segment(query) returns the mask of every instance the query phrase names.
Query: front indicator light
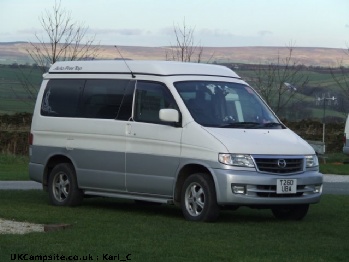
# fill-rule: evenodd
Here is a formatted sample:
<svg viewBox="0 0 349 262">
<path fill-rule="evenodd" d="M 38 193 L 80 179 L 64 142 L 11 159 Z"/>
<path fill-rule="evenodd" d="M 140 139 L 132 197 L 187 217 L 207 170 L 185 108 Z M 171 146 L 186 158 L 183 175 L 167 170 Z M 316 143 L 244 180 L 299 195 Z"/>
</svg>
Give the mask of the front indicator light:
<svg viewBox="0 0 349 262">
<path fill-rule="evenodd" d="M 316 193 L 321 193 L 322 191 L 322 185 L 315 185 L 313 192 Z"/>
<path fill-rule="evenodd" d="M 232 185 L 231 188 L 232 188 L 232 192 L 235 194 L 246 194 L 246 187 L 243 185 Z"/>
</svg>

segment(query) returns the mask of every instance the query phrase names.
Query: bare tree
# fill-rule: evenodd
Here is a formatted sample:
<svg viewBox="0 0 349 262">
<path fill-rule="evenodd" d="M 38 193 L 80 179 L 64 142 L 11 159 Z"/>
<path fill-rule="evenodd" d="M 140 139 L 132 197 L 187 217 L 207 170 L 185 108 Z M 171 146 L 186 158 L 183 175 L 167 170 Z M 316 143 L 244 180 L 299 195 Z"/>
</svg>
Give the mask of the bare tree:
<svg viewBox="0 0 349 262">
<path fill-rule="evenodd" d="M 176 40 L 176 45 L 172 45 L 171 43 L 170 52 L 166 52 L 166 60 L 178 61 L 187 62 L 195 62 L 199 63 L 202 62 L 203 51 L 203 47 L 198 44 L 196 44 L 194 40 L 194 36 L 195 28 L 189 27 L 186 25 L 185 18 L 183 21 L 183 25 L 181 26 L 178 25 L 173 27 L 174 33 Z M 208 61 L 210 61 L 213 55 L 212 56 Z"/>
<path fill-rule="evenodd" d="M 71 12 L 68 11 L 61 6 L 61 2 L 55 1 L 55 3 L 51 10 L 46 10 L 39 19 L 42 27 L 46 35 L 44 36 L 35 33 L 36 43 L 32 42 L 29 42 L 30 46 L 26 50 L 31 57 L 39 67 L 45 70 L 45 67 L 58 61 L 70 60 L 93 59 L 98 55 L 100 48 L 99 44 L 95 45 L 95 36 L 89 37 L 86 36 L 88 28 L 72 19 Z"/>
<path fill-rule="evenodd" d="M 22 68 L 19 64 L 17 67 L 18 71 L 16 75 L 22 90 L 24 90 L 25 96 L 25 97 L 20 98 L 20 96 L 16 93 L 20 93 L 18 91 L 11 87 L 12 92 L 19 98 L 21 102 L 25 103 L 30 105 L 34 103 L 36 99 L 39 86 L 41 86 L 35 80 L 37 79 L 37 75 L 39 68 L 36 64 L 35 64 L 30 67 L 26 68 Z"/>
<path fill-rule="evenodd" d="M 349 68 L 344 66 L 343 63 L 343 61 L 340 61 L 337 68 L 331 68 L 331 75 L 333 79 L 341 90 L 346 98 L 349 99 Z M 349 56 L 349 47 L 348 45 L 346 52 L 345 50 L 345 55 Z"/>
<path fill-rule="evenodd" d="M 32 70 L 23 71 L 19 65 L 18 69 L 17 77 L 26 95 L 32 105 L 35 101 L 39 86 L 32 81 L 34 75 L 39 69 L 42 73 L 46 72 L 48 67 L 57 61 L 76 60 L 84 60 L 93 59 L 98 56 L 100 49 L 100 45 L 95 43 L 95 36 L 87 37 L 88 26 L 86 27 L 73 20 L 71 13 L 62 7 L 60 1 L 56 1 L 51 10 L 46 10 L 39 19 L 42 27 L 45 33 L 44 35 L 35 34 L 36 42 L 29 42 L 29 45 L 26 51 L 34 61 Z"/>
<path fill-rule="evenodd" d="M 252 80 L 253 83 L 256 89 L 264 99 L 275 112 L 280 114 L 293 99 L 301 99 L 301 96 L 296 96 L 299 92 L 308 82 L 308 76 L 305 72 L 303 63 L 301 64 L 293 59 L 293 54 L 294 48 L 291 46 L 287 47 L 288 52 L 285 58 L 281 57 L 280 52 L 278 55 L 276 61 L 268 63 L 267 65 L 259 65 L 259 69 L 255 71 L 255 75 Z"/>
</svg>

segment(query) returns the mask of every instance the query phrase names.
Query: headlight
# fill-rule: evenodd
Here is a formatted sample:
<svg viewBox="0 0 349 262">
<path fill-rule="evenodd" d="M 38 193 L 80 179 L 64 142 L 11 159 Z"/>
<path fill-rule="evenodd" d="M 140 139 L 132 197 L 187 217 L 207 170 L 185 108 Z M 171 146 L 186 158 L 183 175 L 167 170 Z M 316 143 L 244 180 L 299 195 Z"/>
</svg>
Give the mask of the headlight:
<svg viewBox="0 0 349 262">
<path fill-rule="evenodd" d="M 255 166 L 252 158 L 250 155 L 236 154 L 232 154 L 220 153 L 218 158 L 220 163 L 228 165 L 240 166 L 247 167 L 253 167 Z"/>
<path fill-rule="evenodd" d="M 305 155 L 306 164 L 306 168 L 316 167 L 320 165 L 319 164 L 318 159 L 316 155 L 307 155 L 306 157 Z"/>
</svg>

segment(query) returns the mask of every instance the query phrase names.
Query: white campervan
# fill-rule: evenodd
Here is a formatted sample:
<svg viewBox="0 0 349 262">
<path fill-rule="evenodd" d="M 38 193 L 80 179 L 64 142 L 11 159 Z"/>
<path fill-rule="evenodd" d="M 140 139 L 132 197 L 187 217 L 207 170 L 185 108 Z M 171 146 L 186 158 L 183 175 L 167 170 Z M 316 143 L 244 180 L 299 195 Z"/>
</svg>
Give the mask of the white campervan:
<svg viewBox="0 0 349 262">
<path fill-rule="evenodd" d="M 212 221 L 218 218 L 219 207 L 232 207 L 247 206 L 255 208 L 270 208 L 275 217 L 283 219 L 302 219 L 307 213 L 310 204 L 319 202 L 322 191 L 323 176 L 319 171 L 318 160 L 313 148 L 283 124 L 254 90 L 235 73 L 226 67 L 214 65 L 159 61 L 71 61 L 55 63 L 44 76 L 33 116 L 30 140 L 30 178 L 41 183 L 48 192 L 51 203 L 55 205 L 78 205 L 85 195 L 104 196 L 180 205 L 186 219 L 196 221 Z"/>
<path fill-rule="evenodd" d="M 349 154 L 349 114 L 348 114 L 345 125 L 344 135 L 343 142 L 343 153 L 345 154 Z"/>
</svg>

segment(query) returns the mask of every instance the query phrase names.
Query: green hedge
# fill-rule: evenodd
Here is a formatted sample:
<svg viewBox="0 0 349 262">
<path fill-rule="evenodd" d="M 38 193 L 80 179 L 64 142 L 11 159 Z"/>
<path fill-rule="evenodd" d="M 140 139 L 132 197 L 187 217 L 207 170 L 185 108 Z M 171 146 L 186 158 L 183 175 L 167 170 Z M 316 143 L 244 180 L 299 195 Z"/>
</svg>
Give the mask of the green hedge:
<svg viewBox="0 0 349 262">
<path fill-rule="evenodd" d="M 28 139 L 29 131 L 0 131 L 0 143 L 1 153 L 5 154 L 9 154 L 24 155 L 28 154 Z"/>
<path fill-rule="evenodd" d="M 306 140 L 321 141 L 323 140 L 323 124 L 319 122 L 310 120 L 303 120 L 299 122 L 288 122 L 290 123 L 284 122 L 287 126 L 301 137 Z M 325 135 L 326 153 L 342 152 L 343 144 L 343 139 L 345 123 L 326 123 L 325 128 Z"/>
<path fill-rule="evenodd" d="M 28 155 L 28 138 L 30 130 L 30 126 L 32 117 L 32 115 L 28 113 L 19 113 L 12 115 L 0 115 L 0 152 L 7 154 Z"/>
</svg>

